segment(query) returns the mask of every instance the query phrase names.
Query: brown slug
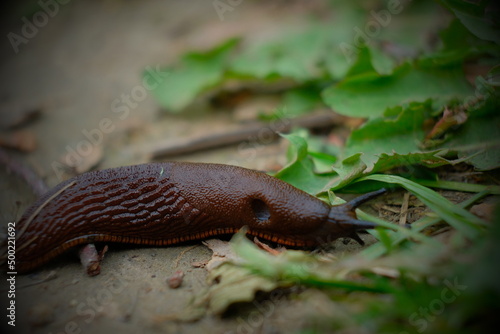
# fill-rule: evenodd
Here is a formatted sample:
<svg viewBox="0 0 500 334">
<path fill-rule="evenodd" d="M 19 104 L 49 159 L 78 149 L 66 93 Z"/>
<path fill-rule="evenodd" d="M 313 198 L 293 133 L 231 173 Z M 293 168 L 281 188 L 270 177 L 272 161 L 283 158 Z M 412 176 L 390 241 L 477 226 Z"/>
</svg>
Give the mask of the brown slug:
<svg viewBox="0 0 500 334">
<path fill-rule="evenodd" d="M 35 269 L 74 246 L 97 242 L 117 242 L 161 246 L 226 234 L 233 234 L 246 225 L 248 234 L 288 246 L 307 247 L 319 245 L 323 240 L 331 240 L 341 237 L 350 237 L 362 243 L 355 230 L 375 227 L 374 223 L 357 220 L 354 209 L 364 202 L 383 192 L 382 190 L 360 196 L 352 201 L 338 206 L 332 206 L 280 180 L 261 172 L 228 165 L 200 163 L 167 162 L 121 167 L 85 173 L 61 183 L 44 195 L 25 212 L 16 227 L 16 270 L 21 273 Z"/>
</svg>

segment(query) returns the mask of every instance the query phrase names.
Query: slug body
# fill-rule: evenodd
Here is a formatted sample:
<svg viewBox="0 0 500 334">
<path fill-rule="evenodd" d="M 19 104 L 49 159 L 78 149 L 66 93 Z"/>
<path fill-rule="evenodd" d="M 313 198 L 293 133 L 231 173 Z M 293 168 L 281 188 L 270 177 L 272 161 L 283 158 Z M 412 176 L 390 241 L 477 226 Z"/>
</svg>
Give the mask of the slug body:
<svg viewBox="0 0 500 334">
<path fill-rule="evenodd" d="M 19 273 L 35 269 L 65 251 L 77 245 L 98 242 L 116 242 L 162 246 L 219 235 L 235 233 L 244 226 L 248 227 L 248 234 L 286 245 L 298 247 L 314 246 L 341 237 L 351 237 L 361 241 L 355 232 L 359 229 L 373 228 L 374 224 L 357 220 L 354 211 L 357 206 L 381 192 L 367 194 L 340 206 L 332 206 L 284 182 L 264 173 L 234 166 L 214 164 L 170 162 L 121 167 L 86 173 L 61 183 L 43 196 L 24 213 L 16 228 L 16 268 Z"/>
</svg>

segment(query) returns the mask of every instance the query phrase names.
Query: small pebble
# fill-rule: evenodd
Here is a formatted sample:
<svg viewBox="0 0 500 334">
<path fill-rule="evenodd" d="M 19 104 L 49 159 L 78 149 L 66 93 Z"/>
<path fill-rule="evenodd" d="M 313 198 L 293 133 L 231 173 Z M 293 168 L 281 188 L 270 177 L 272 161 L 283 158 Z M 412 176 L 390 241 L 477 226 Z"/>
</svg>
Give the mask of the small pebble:
<svg viewBox="0 0 500 334">
<path fill-rule="evenodd" d="M 170 288 L 173 289 L 179 288 L 181 285 L 183 280 L 184 274 L 183 272 L 179 270 L 180 271 L 176 271 L 172 276 L 167 279 L 167 283 Z"/>
</svg>

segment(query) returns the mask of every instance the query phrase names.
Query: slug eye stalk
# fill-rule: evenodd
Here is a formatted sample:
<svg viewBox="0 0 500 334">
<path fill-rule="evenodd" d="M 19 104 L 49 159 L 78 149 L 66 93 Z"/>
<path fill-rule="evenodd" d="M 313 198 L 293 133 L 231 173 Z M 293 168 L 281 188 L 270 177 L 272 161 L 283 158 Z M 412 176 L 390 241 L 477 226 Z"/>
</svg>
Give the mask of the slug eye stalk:
<svg viewBox="0 0 500 334">
<path fill-rule="evenodd" d="M 344 204 L 332 207 L 328 216 L 328 222 L 336 225 L 334 226 L 338 229 L 344 230 L 345 235 L 357 241 L 360 245 L 364 245 L 363 241 L 356 232 L 358 230 L 372 229 L 378 226 L 375 223 L 361 220 L 358 220 L 354 210 L 364 203 L 386 192 L 385 188 L 382 189 L 364 194 Z"/>
<path fill-rule="evenodd" d="M 387 189 L 383 188 L 372 192 L 361 195 L 350 201 L 345 204 L 345 206 L 350 207 L 352 211 L 353 211 L 361 205 L 366 202 L 382 194 L 387 192 Z"/>
</svg>

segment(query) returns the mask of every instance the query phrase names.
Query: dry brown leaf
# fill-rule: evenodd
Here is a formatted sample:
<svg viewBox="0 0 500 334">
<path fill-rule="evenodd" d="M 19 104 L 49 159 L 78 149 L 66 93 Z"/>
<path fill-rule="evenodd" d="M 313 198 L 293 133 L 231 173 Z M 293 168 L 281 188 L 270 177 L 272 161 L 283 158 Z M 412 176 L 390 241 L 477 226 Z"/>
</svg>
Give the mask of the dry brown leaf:
<svg viewBox="0 0 500 334">
<path fill-rule="evenodd" d="M 213 254 L 211 259 L 206 265 L 207 270 L 210 271 L 227 261 L 236 259 L 236 255 L 235 255 L 230 243 L 226 241 L 224 241 L 217 239 L 210 239 L 202 242 L 203 244 L 212 250 Z"/>
</svg>

